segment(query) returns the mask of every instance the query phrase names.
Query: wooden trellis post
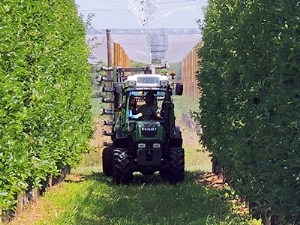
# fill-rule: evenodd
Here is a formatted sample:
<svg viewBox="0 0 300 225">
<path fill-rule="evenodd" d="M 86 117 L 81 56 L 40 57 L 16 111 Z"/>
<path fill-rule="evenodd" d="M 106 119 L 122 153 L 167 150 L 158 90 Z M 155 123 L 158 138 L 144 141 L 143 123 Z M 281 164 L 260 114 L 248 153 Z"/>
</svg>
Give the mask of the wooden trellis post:
<svg viewBox="0 0 300 225">
<path fill-rule="evenodd" d="M 196 45 L 188 55 L 183 59 L 182 64 L 182 81 L 184 85 L 184 95 L 192 98 L 195 99 L 200 97 L 199 89 L 197 84 L 196 73 L 199 67 L 197 52 L 198 54 L 199 45 Z"/>
<path fill-rule="evenodd" d="M 117 67 L 131 67 L 131 61 L 130 59 L 123 48 L 120 44 L 114 42 L 114 66 Z"/>
</svg>

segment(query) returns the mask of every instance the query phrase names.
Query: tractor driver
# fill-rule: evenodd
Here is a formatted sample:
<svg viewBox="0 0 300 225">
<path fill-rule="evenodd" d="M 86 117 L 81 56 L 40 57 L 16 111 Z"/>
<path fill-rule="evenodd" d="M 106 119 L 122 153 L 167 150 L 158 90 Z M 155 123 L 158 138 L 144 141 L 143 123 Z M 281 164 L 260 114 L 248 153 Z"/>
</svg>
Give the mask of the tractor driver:
<svg viewBox="0 0 300 225">
<path fill-rule="evenodd" d="M 156 105 L 155 101 L 155 97 L 153 93 L 151 92 L 147 92 L 147 93 L 145 96 L 145 104 L 141 105 L 139 109 L 138 108 L 137 113 L 136 115 L 132 115 L 132 118 L 144 120 L 149 120 L 153 118 L 161 118 L 161 117 L 158 106 Z"/>
</svg>

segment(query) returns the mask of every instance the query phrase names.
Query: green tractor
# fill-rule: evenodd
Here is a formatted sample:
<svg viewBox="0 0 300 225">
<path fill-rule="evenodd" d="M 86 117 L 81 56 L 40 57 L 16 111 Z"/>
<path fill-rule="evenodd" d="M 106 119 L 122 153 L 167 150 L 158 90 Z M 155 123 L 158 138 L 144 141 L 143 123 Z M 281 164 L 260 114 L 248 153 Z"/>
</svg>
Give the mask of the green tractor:
<svg viewBox="0 0 300 225">
<path fill-rule="evenodd" d="M 171 83 L 167 76 L 158 74 L 136 74 L 125 76 L 117 76 L 117 79 L 101 79 L 112 83 L 110 88 L 103 88 L 104 92 L 111 92 L 112 98 L 104 98 L 102 102 L 111 103 L 111 109 L 103 109 L 102 114 L 111 115 L 111 121 L 104 121 L 104 125 L 112 126 L 110 132 L 104 131 L 104 135 L 111 136 L 112 143 L 106 145 L 102 152 L 102 163 L 104 176 L 112 176 L 114 184 L 130 184 L 133 180 L 133 172 L 139 172 L 145 175 L 152 175 L 156 172 L 159 172 L 162 179 L 166 180 L 173 184 L 184 181 L 184 150 L 182 147 L 182 138 L 180 128 L 175 125 L 174 106 L 172 99 L 172 94 L 178 95 L 182 95 L 183 88 L 182 84 Z M 142 114 L 138 113 L 144 102 L 145 96 L 150 94 L 155 97 L 153 103 L 155 106 Z"/>
</svg>

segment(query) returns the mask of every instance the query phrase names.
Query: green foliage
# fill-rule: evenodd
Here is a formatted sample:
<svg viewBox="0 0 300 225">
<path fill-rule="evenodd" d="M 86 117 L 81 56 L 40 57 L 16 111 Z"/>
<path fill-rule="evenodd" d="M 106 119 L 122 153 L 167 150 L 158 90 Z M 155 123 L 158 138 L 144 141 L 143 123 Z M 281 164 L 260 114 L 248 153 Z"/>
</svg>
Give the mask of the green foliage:
<svg viewBox="0 0 300 225">
<path fill-rule="evenodd" d="M 91 132 L 90 111 L 90 93 L 89 70 L 87 59 L 89 53 L 85 43 L 85 27 L 78 16 L 74 2 L 70 0 L 30 0 L 26 1 L 16 0 L 2 0 L 0 7 L 0 19 L 1 23 L 0 30 L 0 94 L 1 98 L 0 105 L 0 208 L 5 210 L 13 207 L 16 194 L 25 189 L 40 185 L 43 180 L 68 165 L 75 165 L 79 160 L 80 154 L 87 150 L 87 141 Z"/>
<path fill-rule="evenodd" d="M 275 1 L 265 0 L 242 1 L 232 0 L 219 1 L 215 0 L 210 0 L 206 13 L 203 34 L 204 46 L 199 53 L 202 64 L 197 77 L 203 93 L 200 102 L 199 119 L 203 129 L 203 142 L 224 167 L 230 181 L 239 194 L 255 205 L 255 209 L 261 212 L 270 208 L 270 215 L 276 215 L 278 223 L 299 221 L 300 213 L 300 130 L 299 126 L 300 110 L 300 63 L 300 26 L 300 6 L 298 1 L 292 0 L 279 0 Z"/>
</svg>

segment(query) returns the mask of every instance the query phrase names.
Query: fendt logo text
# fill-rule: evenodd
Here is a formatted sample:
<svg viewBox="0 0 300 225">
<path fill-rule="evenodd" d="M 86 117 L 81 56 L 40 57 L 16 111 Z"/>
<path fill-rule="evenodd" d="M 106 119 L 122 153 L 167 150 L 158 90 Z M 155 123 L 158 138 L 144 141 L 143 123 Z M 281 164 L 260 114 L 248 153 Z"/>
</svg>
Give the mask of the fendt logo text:
<svg viewBox="0 0 300 225">
<path fill-rule="evenodd" d="M 141 128 L 143 132 L 144 131 L 156 131 L 158 129 L 156 127 L 148 128 L 143 128 L 145 127 Z"/>
</svg>

